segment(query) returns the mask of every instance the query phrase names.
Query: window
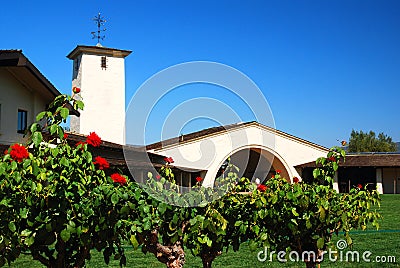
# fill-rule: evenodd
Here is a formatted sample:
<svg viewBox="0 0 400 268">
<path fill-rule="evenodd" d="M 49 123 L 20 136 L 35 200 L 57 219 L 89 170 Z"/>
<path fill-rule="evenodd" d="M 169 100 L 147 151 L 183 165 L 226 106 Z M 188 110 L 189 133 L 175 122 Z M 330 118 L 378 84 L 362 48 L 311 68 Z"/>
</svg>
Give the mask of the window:
<svg viewBox="0 0 400 268">
<path fill-rule="evenodd" d="M 27 127 L 27 111 L 19 109 L 18 110 L 18 119 L 17 132 L 20 133 L 25 133 L 25 131 Z"/>
<path fill-rule="evenodd" d="M 102 56 L 101 59 L 101 68 L 103 69 L 107 69 L 107 60 L 106 56 Z"/>
</svg>

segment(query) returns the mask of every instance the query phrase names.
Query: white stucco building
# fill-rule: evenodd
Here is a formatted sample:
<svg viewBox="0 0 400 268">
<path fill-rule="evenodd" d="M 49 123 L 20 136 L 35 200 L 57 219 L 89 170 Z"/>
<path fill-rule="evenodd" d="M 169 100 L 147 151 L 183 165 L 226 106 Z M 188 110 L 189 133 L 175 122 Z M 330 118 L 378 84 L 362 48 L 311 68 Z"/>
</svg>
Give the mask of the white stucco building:
<svg viewBox="0 0 400 268">
<path fill-rule="evenodd" d="M 29 60 L 20 50 L 0 50 L 0 144 L 7 145 L 22 141 L 26 128 L 35 121 L 36 114 L 46 109 L 46 107 L 60 92 L 54 86 Z"/>
<path fill-rule="evenodd" d="M 185 135 L 178 138 L 164 141 L 147 146 L 147 149 L 151 152 L 173 157 L 177 166 L 203 170 L 207 170 L 204 179 L 204 185 L 209 186 L 213 186 L 216 177 L 221 167 L 226 160 L 230 157 L 232 162 L 242 170 L 242 175 L 253 179 L 258 178 L 262 181 L 267 178 L 277 170 L 280 170 L 282 176 L 291 181 L 295 177 L 301 178 L 301 174 L 296 170 L 296 166 L 307 162 L 314 161 L 319 157 L 326 156 L 328 149 L 324 147 L 299 138 L 266 126 L 256 122 L 249 122 L 213 128 Z"/>
</svg>

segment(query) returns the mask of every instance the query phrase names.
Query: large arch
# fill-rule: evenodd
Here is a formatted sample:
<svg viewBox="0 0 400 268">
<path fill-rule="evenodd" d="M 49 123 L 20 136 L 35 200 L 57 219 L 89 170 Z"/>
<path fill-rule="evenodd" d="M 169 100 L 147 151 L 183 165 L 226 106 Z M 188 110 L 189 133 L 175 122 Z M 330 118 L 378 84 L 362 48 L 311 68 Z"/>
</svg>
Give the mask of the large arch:
<svg viewBox="0 0 400 268">
<path fill-rule="evenodd" d="M 227 159 L 231 157 L 231 163 L 240 168 L 239 175 L 253 180 L 257 177 L 262 182 L 274 175 L 277 170 L 280 170 L 281 176 L 290 182 L 294 176 L 288 164 L 276 151 L 271 148 L 257 144 L 250 144 L 248 145 L 241 146 L 230 152 L 220 159 L 214 159 L 219 163 L 218 168 L 208 170 L 204 179 L 203 186 L 209 186 L 214 185 L 214 182 L 217 176 L 220 172 L 221 166 L 223 166 Z"/>
</svg>

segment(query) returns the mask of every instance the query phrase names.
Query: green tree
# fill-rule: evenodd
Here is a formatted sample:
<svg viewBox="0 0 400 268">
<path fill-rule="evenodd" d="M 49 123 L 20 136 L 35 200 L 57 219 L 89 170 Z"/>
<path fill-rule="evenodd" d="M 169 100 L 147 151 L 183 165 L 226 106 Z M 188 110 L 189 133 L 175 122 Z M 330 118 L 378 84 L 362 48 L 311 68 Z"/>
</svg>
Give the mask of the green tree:
<svg viewBox="0 0 400 268">
<path fill-rule="evenodd" d="M 348 152 L 393 152 L 397 150 L 397 146 L 395 142 L 393 142 L 391 137 L 388 136 L 383 133 L 379 133 L 377 137 L 375 132 L 371 131 L 367 133 L 368 132 L 358 131 L 352 130 L 349 142 Z"/>
</svg>

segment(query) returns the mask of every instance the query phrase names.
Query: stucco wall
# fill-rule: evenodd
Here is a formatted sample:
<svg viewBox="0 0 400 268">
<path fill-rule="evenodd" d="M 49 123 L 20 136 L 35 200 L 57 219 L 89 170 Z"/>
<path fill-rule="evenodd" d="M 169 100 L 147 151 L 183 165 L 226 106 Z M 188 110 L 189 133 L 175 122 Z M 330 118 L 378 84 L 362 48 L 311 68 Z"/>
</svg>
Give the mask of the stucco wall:
<svg viewBox="0 0 400 268">
<path fill-rule="evenodd" d="M 28 89 L 20 82 L 6 69 L 0 67 L 0 101 L 1 107 L 0 130 L 0 143 L 5 144 L 11 144 L 17 142 L 22 142 L 23 134 L 17 133 L 17 129 L 18 109 L 22 109 L 27 111 L 27 127 L 33 122 L 35 117 L 38 112 L 45 110 L 46 105 L 44 100 L 32 90 Z"/>
<path fill-rule="evenodd" d="M 125 133 L 124 129 L 125 119 L 125 83 L 124 58 L 114 57 L 107 57 L 107 69 L 101 69 L 101 56 L 93 55 L 83 54 L 80 61 L 80 65 L 78 73 L 73 75 L 73 86 L 81 87 L 81 96 L 85 106 L 79 118 L 75 118 L 71 119 L 71 131 L 75 131 L 86 135 L 94 131 L 104 140 L 121 144 L 125 144 Z"/>
<path fill-rule="evenodd" d="M 155 150 L 154 152 L 173 157 L 177 166 L 208 170 L 207 174 L 204 180 L 204 185 L 208 186 L 212 186 L 216 174 L 219 168 L 226 158 L 242 149 L 251 148 L 259 148 L 267 151 L 271 153 L 280 160 L 287 170 L 291 180 L 295 176 L 300 177 L 294 167 L 301 164 L 316 160 L 319 157 L 326 156 L 327 149 L 289 135 L 271 130 L 263 127 L 258 124 L 253 124 L 231 130 L 225 133 L 204 137 L 194 141 L 190 141 L 176 145 L 171 145 L 159 150 Z"/>
</svg>

